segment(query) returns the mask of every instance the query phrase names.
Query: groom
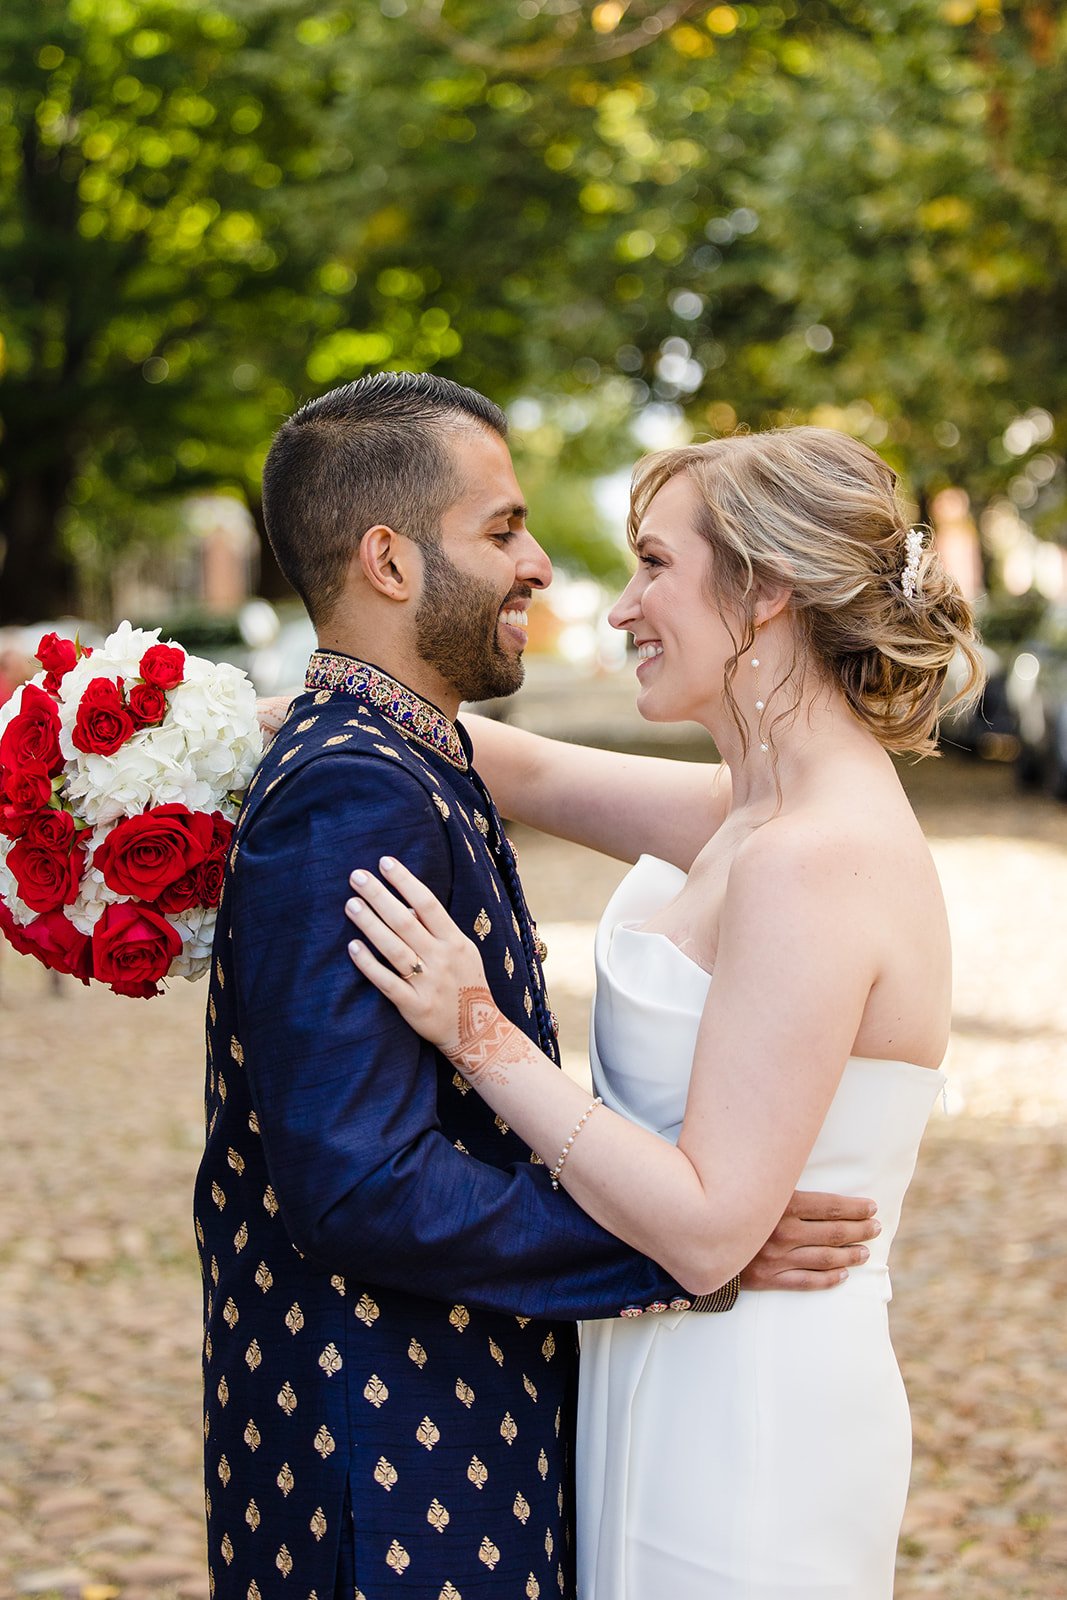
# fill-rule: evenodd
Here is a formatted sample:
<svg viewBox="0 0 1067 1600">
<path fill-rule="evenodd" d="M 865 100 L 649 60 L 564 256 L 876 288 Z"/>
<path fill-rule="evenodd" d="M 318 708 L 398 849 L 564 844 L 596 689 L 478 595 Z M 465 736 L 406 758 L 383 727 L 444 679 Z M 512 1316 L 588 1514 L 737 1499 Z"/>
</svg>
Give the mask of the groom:
<svg viewBox="0 0 1067 1600">
<path fill-rule="evenodd" d="M 698 1303 L 656 1266 L 601 1230 L 549 1182 L 544 1166 L 350 965 L 344 908 L 350 866 L 390 850 L 420 876 L 478 942 L 502 1012 L 558 1060 L 538 941 L 497 811 L 469 763 L 470 742 L 454 720 L 461 701 L 511 693 L 520 685 L 529 598 L 551 580 L 549 561 L 528 530 L 499 409 L 481 396 L 433 376 L 385 374 L 349 385 L 307 405 L 279 430 L 264 472 L 264 508 L 274 551 L 315 621 L 319 641 L 306 684 L 251 784 L 238 824 L 218 925 L 208 1005 L 207 1141 L 194 1206 L 205 1282 L 205 1424 L 210 1583 L 214 1600 L 375 1600 L 395 1592 L 422 1600 L 574 1594 L 571 1485 L 578 1318 L 730 1309 L 736 1283 Z M 828 1266 L 849 1265 L 870 1228 L 861 1219 L 843 1225 Z M 766 1247 L 765 1281 L 782 1268 L 782 1245 Z"/>
</svg>

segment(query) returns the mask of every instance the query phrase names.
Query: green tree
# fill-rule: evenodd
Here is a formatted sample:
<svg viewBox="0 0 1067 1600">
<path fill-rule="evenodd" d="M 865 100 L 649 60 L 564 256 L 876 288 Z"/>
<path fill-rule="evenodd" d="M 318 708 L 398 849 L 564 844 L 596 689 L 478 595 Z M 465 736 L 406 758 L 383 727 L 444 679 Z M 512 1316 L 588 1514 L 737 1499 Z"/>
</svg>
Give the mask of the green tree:
<svg viewBox="0 0 1067 1600">
<path fill-rule="evenodd" d="M 1009 487 L 1027 497 L 1020 457 L 1038 453 L 1037 478 L 1049 481 L 1048 427 L 1064 424 L 1064 375 L 1056 335 L 1064 320 L 1065 137 L 1056 110 L 1067 70 L 1067 26 L 1049 4 L 970 0 L 775 5 L 529 4 L 508 10 L 476 0 L 409 6 L 401 23 L 360 32 L 360 68 L 341 75 L 333 115 L 346 130 L 373 130 L 376 156 L 363 178 L 380 186 L 381 204 L 353 210 L 343 247 L 359 268 L 359 287 L 345 307 L 351 328 L 327 334 L 308 371 L 324 383 L 347 375 L 365 325 L 385 326 L 401 300 L 415 317 L 447 318 L 453 337 L 437 364 L 503 398 L 517 392 L 584 405 L 589 425 L 565 430 L 559 457 L 565 466 L 609 465 L 634 449 L 623 417 L 653 400 L 681 408 L 698 431 L 812 418 L 850 429 L 888 453 L 924 500 L 946 482 L 964 481 L 980 499 Z M 329 46 L 343 60 L 353 35 L 343 29 Z M 1012 422 L 1034 414 L 1030 435 Z"/>
<path fill-rule="evenodd" d="M 69 7 L 9 0 L 0 19 L 0 47 L 13 65 L 0 98 L 0 321 L 8 363 L 1 390 L 0 519 L 7 545 L 0 616 L 55 610 L 71 577 L 60 529 L 71 504 L 99 539 L 123 539 L 149 499 L 213 483 L 240 489 L 256 510 L 259 470 L 273 428 L 298 399 L 381 366 L 429 366 L 502 399 L 538 402 L 536 424 L 515 434 L 555 552 L 603 568 L 611 552 L 563 485 L 635 454 L 631 419 L 652 402 L 677 408 L 698 432 L 813 418 L 851 429 L 890 454 L 923 496 L 954 479 L 982 497 L 1009 486 L 1021 498 L 1036 457 L 1046 505 L 1060 480 L 1048 428 L 1063 428 L 1065 379 L 1055 337 L 1064 319 L 1065 147 L 1062 118 L 1067 26 L 1047 0 L 820 0 L 736 5 L 664 0 L 379 0 L 378 5 L 249 0 L 74 0 Z"/>
<path fill-rule="evenodd" d="M 309 263 L 319 252 L 305 246 L 288 207 L 289 196 L 322 181 L 314 133 L 322 93 L 289 73 L 273 16 L 241 23 L 218 8 L 118 0 L 76 0 L 70 5 L 10 0 L 0 15 L 0 48 L 8 67 L 0 94 L 0 330 L 3 340 L 0 519 L 5 545 L 2 616 L 46 615 L 71 599 L 69 560 L 59 533 L 65 506 L 87 500 L 98 482 L 132 499 L 251 475 L 267 412 L 281 415 L 290 403 L 284 350 L 310 324 L 326 297 L 307 294 Z M 260 359 L 274 341 L 284 356 L 269 372 Z"/>
</svg>

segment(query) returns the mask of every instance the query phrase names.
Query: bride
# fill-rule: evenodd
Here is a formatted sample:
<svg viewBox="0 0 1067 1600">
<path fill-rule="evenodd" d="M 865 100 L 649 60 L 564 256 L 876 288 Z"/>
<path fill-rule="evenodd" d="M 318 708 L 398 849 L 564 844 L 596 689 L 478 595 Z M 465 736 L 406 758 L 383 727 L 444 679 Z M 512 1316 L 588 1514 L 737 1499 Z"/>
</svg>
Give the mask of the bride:
<svg viewBox="0 0 1067 1600">
<path fill-rule="evenodd" d="M 950 1017 L 950 936 L 935 868 L 888 752 L 932 753 L 942 687 L 952 655 L 963 652 L 972 692 L 980 677 L 970 613 L 956 586 L 897 507 L 894 473 L 867 447 L 831 431 L 802 426 L 654 453 L 635 469 L 629 530 L 639 567 L 610 616 L 637 644 L 638 709 L 649 720 L 702 724 L 724 758 L 717 768 L 686 768 L 651 841 L 626 791 L 643 764 L 474 720 L 477 763 L 506 815 L 637 862 L 607 908 L 596 938 L 597 988 L 592 1032 L 593 1102 L 494 1008 L 477 950 L 420 882 L 390 857 L 354 876 L 352 961 L 550 1165 L 553 1177 L 598 1222 L 659 1262 L 697 1296 L 723 1285 L 754 1255 L 798 1186 L 872 1195 L 883 1227 L 867 1261 L 833 1294 L 743 1293 L 731 1315 L 706 1319 L 679 1312 L 584 1325 L 578 1461 L 578 1560 L 582 1600 L 831 1600 L 888 1598 L 910 1466 L 909 1410 L 888 1334 L 888 1253 L 924 1126 L 939 1090 Z"/>
</svg>

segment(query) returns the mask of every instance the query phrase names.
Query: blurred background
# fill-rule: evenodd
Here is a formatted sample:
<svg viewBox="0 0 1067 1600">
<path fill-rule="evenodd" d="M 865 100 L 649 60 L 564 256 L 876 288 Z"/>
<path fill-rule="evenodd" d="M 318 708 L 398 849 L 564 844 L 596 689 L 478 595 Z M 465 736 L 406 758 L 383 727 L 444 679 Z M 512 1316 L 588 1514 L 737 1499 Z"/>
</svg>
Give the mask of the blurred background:
<svg viewBox="0 0 1067 1600">
<path fill-rule="evenodd" d="M 698 736 L 639 724 L 624 646 L 602 619 L 628 568 L 623 532 L 629 466 L 648 447 L 808 420 L 862 437 L 894 465 L 982 621 L 991 680 L 980 707 L 946 724 L 943 760 L 900 768 L 942 870 L 958 967 L 948 1115 L 934 1117 L 896 1254 L 895 1336 L 916 1414 L 916 1478 L 901 1550 L 898 1595 L 977 1599 L 1067 1595 L 1067 1263 L 1061 1238 L 1067 1171 L 1067 1032 L 1061 907 L 1067 902 L 1067 524 L 1066 471 L 1067 15 L 1053 0 L 796 0 L 737 5 L 665 0 L 4 0 L 0 12 L 0 702 L 31 672 L 39 635 L 55 627 L 93 642 L 123 616 L 247 669 L 263 694 L 297 686 L 313 639 L 262 538 L 259 474 L 274 429 L 304 399 L 372 370 L 425 367 L 481 389 L 508 408 L 520 481 L 559 577 L 534 610 L 527 688 L 495 714 L 571 739 L 706 758 Z M 205 1593 L 198 1450 L 198 1281 L 188 1212 L 201 1131 L 201 991 L 182 982 L 149 1006 L 86 990 L 0 951 L 0 1075 L 5 1097 L 5 1177 L 0 1202 L 0 1594 L 120 1600 L 193 1600 Z M 526 886 L 546 939 L 569 1071 L 584 1072 L 592 929 L 622 867 L 533 835 L 519 835 Z"/>
</svg>

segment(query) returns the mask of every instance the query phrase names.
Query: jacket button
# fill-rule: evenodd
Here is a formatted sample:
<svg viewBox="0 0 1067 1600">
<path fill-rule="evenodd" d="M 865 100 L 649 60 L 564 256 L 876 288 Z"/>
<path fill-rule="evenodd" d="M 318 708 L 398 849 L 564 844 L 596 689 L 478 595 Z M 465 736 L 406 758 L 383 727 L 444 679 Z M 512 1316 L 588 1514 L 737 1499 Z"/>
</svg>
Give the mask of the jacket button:
<svg viewBox="0 0 1067 1600">
<path fill-rule="evenodd" d="M 684 1298 L 674 1298 L 670 1303 L 670 1311 L 687 1311 L 691 1308 L 692 1300 Z"/>
<path fill-rule="evenodd" d="M 619 1316 L 627 1318 L 634 1318 L 643 1315 L 643 1307 L 631 1305 L 621 1309 Z"/>
</svg>

